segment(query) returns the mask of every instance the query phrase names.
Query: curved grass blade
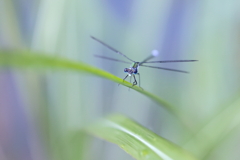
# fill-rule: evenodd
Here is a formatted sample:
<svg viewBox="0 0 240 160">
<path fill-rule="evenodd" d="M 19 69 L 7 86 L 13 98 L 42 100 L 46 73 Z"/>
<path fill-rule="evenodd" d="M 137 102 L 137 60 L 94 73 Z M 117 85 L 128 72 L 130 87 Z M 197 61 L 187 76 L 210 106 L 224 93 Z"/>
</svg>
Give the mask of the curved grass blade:
<svg viewBox="0 0 240 160">
<path fill-rule="evenodd" d="M 0 51 L 0 67 L 30 68 L 51 69 L 57 69 L 74 70 L 76 71 L 88 73 L 97 76 L 105 78 L 128 87 L 132 87 L 132 84 L 126 81 L 124 81 L 120 78 L 113 75 L 105 71 L 89 65 L 83 63 L 65 59 L 66 58 L 61 58 L 39 54 L 29 51 Z M 137 86 L 133 86 L 135 87 L 131 88 L 143 94 L 153 100 L 160 105 L 164 107 L 172 113 L 177 116 L 177 114 L 175 108 L 171 105 L 158 97 L 148 92 L 143 90 L 139 87 Z"/>
<path fill-rule="evenodd" d="M 212 119 L 207 122 L 204 127 L 195 134 L 184 146 L 200 157 L 202 159 L 207 159 L 208 154 L 216 148 L 217 148 L 218 144 L 222 142 L 234 129 L 239 128 L 240 122 L 240 115 L 239 117 L 240 111 L 240 94 L 238 94 L 238 97 L 229 104 L 219 113 L 212 117 Z"/>
<path fill-rule="evenodd" d="M 85 128 L 86 131 L 96 136 L 116 144 L 118 145 L 128 153 L 135 158 L 139 160 L 144 160 L 149 159 L 154 160 L 158 160 L 162 159 L 167 160 L 196 160 L 192 155 L 180 147 L 154 133 L 130 119 L 121 115 L 113 115 L 97 122 Z"/>
</svg>

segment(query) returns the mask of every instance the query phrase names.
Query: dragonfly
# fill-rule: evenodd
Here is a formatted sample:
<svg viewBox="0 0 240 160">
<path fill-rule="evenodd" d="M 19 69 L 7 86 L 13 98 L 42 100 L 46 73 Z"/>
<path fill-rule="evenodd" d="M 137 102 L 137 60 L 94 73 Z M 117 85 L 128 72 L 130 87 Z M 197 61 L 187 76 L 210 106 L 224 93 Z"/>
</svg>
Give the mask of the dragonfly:
<svg viewBox="0 0 240 160">
<path fill-rule="evenodd" d="M 173 60 L 155 61 L 148 61 L 151 59 L 158 56 L 158 52 L 157 50 L 153 50 L 151 55 L 144 59 L 143 61 L 139 62 L 133 60 L 128 57 L 124 54 L 115 49 L 109 45 L 98 39 L 92 36 L 90 36 L 92 39 L 98 42 L 114 52 L 124 57 L 130 61 L 132 62 L 129 62 L 113 58 L 100 55 L 94 55 L 95 57 L 113 61 L 120 62 L 128 64 L 132 64 L 131 65 L 129 68 L 124 68 L 124 72 L 128 74 L 123 78 L 123 83 L 127 77 L 130 77 L 130 83 L 131 81 L 131 77 L 135 78 L 134 79 L 133 83 L 131 88 L 138 84 L 136 79 L 135 75 L 138 75 L 139 77 L 139 86 L 141 89 L 140 82 L 140 74 L 138 71 L 139 67 L 141 66 L 151 68 L 164 70 L 176 72 L 185 73 L 189 73 L 189 72 L 181 70 L 166 68 L 156 66 L 152 66 L 146 65 L 144 64 L 151 63 L 165 63 L 184 62 L 194 62 L 199 60 Z"/>
</svg>

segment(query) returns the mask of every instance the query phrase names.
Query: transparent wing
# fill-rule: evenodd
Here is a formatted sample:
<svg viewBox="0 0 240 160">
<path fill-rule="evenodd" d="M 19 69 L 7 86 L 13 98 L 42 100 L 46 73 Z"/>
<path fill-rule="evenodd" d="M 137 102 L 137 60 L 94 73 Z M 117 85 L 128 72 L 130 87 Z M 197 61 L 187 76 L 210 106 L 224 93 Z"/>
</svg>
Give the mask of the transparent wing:
<svg viewBox="0 0 240 160">
<path fill-rule="evenodd" d="M 146 61 L 141 62 L 141 64 L 146 63 L 167 63 L 180 62 L 194 62 L 199 60 L 165 60 L 163 61 L 150 61 L 146 62 Z"/>
<path fill-rule="evenodd" d="M 90 37 L 103 45 L 113 51 L 119 54 L 124 57 L 133 62 L 136 62 L 134 61 L 133 60 L 129 58 L 125 55 L 122 53 L 118 51 L 112 47 L 108 45 L 100 40 L 92 36 Z"/>
<path fill-rule="evenodd" d="M 138 64 L 140 65 L 147 62 L 149 60 L 153 58 L 158 56 L 159 53 L 158 50 L 153 50 L 151 55 L 145 59 L 141 62 Z"/>
<path fill-rule="evenodd" d="M 114 61 L 125 63 L 130 64 L 132 63 L 128 62 L 116 59 L 112 58 L 99 55 L 93 55 L 96 57 L 109 60 Z"/>
<path fill-rule="evenodd" d="M 152 66 L 140 65 L 146 67 L 159 69 L 171 71 L 184 73 L 188 73 L 190 72 L 179 70 L 173 69 L 160 67 L 154 66 Z"/>
<path fill-rule="evenodd" d="M 141 62 L 139 63 L 140 67 L 142 65 L 140 64 L 147 63 L 146 61 L 147 61 L 155 57 L 156 56 L 151 55 L 145 59 Z"/>
</svg>

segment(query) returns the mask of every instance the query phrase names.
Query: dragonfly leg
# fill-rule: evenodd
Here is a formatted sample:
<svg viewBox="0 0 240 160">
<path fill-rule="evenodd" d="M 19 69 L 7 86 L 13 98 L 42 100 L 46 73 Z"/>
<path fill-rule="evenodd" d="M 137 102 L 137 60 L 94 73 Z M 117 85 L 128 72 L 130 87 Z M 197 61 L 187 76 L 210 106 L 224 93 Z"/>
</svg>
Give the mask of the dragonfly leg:
<svg viewBox="0 0 240 160">
<path fill-rule="evenodd" d="M 130 76 L 130 84 L 131 82 L 132 76 Z M 131 90 L 129 89 L 133 87 L 130 87 L 129 87 L 128 90 L 129 91 Z"/>
<path fill-rule="evenodd" d="M 125 79 L 128 77 L 128 73 L 123 80 L 124 83 Z M 118 86 L 120 85 L 119 83 Z"/>
<path fill-rule="evenodd" d="M 137 85 L 137 82 L 134 74 L 132 74 L 132 75 L 134 79 L 134 81 L 131 88 L 135 85 Z"/>
<path fill-rule="evenodd" d="M 140 85 L 140 73 L 137 73 L 139 77 L 139 86 L 143 91 L 143 89 Z"/>
<path fill-rule="evenodd" d="M 124 83 L 125 79 L 128 77 L 128 73 L 123 80 Z"/>
</svg>

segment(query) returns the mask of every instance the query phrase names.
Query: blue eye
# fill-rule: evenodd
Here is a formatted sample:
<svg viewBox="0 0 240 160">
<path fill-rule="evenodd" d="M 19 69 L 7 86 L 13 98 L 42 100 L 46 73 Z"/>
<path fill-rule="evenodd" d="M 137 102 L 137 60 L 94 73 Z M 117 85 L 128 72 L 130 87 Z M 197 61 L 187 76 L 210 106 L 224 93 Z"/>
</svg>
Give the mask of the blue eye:
<svg viewBox="0 0 240 160">
<path fill-rule="evenodd" d="M 128 72 L 128 68 L 126 68 L 125 67 L 124 72 Z"/>
<path fill-rule="evenodd" d="M 132 73 L 137 74 L 138 72 L 138 70 L 136 68 L 135 71 Z"/>
</svg>

